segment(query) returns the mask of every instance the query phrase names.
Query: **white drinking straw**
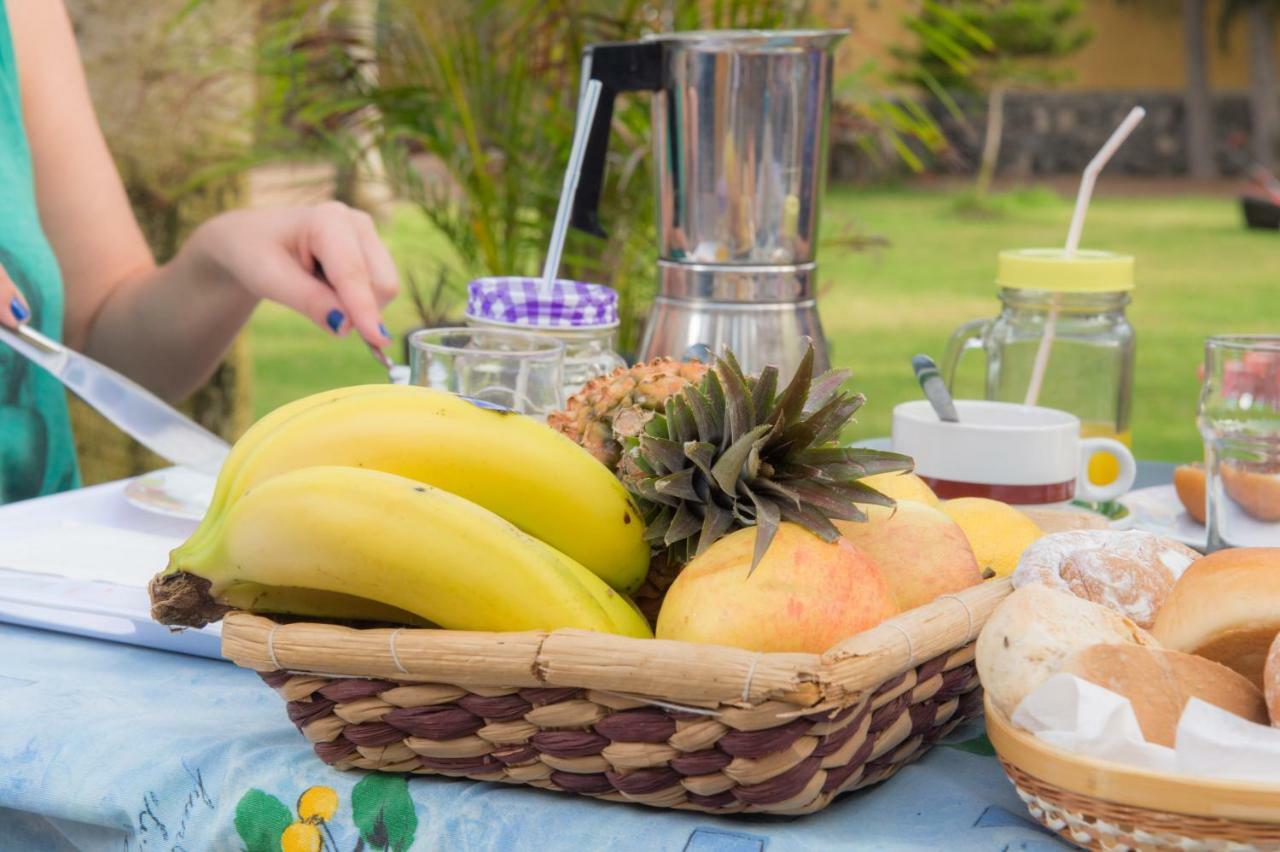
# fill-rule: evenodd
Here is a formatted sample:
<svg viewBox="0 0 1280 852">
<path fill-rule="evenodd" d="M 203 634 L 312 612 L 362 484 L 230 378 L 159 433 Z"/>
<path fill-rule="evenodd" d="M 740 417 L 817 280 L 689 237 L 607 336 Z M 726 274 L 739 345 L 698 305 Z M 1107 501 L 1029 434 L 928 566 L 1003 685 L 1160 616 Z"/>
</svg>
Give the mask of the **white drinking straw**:
<svg viewBox="0 0 1280 852">
<path fill-rule="evenodd" d="M 602 90 L 601 81 L 592 79 L 588 81 L 581 97 L 568 165 L 565 175 L 550 244 L 543 268 L 539 294 L 545 298 L 551 294 L 557 276 L 574 198 L 576 194 L 586 147 Z"/>
<path fill-rule="evenodd" d="M 1112 156 L 1145 116 L 1145 109 L 1136 105 L 1128 114 L 1084 169 L 1063 253 L 1065 258 L 1070 259 L 1074 257 L 1078 249 L 1088 205 L 1098 176 Z M 1038 347 L 1030 381 L 1024 401 L 1026 405 L 1035 405 L 1038 400 L 1045 375 L 1052 341 L 1055 334 L 1060 298 L 1060 294 L 1054 294 L 1050 310 L 1045 323 L 1043 335 Z"/>
</svg>

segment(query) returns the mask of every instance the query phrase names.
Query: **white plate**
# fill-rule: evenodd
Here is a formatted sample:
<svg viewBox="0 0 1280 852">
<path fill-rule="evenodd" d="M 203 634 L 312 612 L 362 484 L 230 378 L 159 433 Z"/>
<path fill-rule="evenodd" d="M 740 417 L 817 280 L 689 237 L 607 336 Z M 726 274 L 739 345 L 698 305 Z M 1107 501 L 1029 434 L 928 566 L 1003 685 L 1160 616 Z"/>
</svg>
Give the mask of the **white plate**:
<svg viewBox="0 0 1280 852">
<path fill-rule="evenodd" d="M 169 468 L 144 475 L 133 480 L 126 486 L 123 493 L 126 500 L 134 506 L 147 511 L 171 517 L 197 521 L 202 519 L 211 501 L 215 484 L 213 477 L 183 468 Z"/>
<path fill-rule="evenodd" d="M 1158 534 L 1178 541 L 1193 548 L 1204 550 L 1207 544 L 1207 532 L 1205 526 L 1194 520 L 1185 510 L 1172 483 L 1134 490 L 1118 499 L 1131 511 L 1132 528 Z"/>
<path fill-rule="evenodd" d="M 1163 485 L 1136 490 L 1119 499 L 1133 512 L 1135 528 L 1149 531 L 1172 538 L 1197 549 L 1204 550 L 1207 545 L 1207 531 L 1205 526 L 1195 521 L 1184 509 L 1173 485 Z M 1228 528 L 1234 532 L 1233 546 L 1268 547 L 1280 546 L 1280 523 L 1269 523 L 1256 520 L 1231 503 L 1228 507 Z"/>
</svg>

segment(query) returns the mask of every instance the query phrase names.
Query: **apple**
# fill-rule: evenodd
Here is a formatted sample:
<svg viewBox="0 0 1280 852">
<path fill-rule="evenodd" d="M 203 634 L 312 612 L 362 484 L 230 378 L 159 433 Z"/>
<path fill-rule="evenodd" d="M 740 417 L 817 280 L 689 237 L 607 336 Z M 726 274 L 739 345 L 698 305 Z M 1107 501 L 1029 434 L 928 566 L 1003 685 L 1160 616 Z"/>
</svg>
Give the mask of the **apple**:
<svg viewBox="0 0 1280 852">
<path fill-rule="evenodd" d="M 685 566 L 667 592 L 657 621 L 656 638 L 725 645 L 763 652 L 824 652 L 844 639 L 876 625 L 899 611 L 889 587 L 873 559 L 844 538 L 829 544 L 798 525 L 782 523 L 761 562 L 748 577 L 757 533 L 755 526 L 741 529 L 719 540 Z"/>
<path fill-rule="evenodd" d="M 895 511 L 880 510 L 870 513 L 867 522 L 837 521 L 837 526 L 844 537 L 870 556 L 875 561 L 894 594 L 899 608 L 904 611 L 928 603 L 942 594 L 953 593 L 982 582 L 982 573 L 964 530 L 944 512 L 932 506 L 911 500 L 899 500 Z"/>
</svg>

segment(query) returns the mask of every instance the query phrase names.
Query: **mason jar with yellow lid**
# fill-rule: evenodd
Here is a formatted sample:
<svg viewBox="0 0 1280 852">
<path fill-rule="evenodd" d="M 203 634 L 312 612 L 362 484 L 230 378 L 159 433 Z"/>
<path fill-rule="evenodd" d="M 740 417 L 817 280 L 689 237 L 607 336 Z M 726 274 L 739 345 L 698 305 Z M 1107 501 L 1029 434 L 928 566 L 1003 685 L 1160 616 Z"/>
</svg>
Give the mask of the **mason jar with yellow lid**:
<svg viewBox="0 0 1280 852">
<path fill-rule="evenodd" d="M 1044 337 L 1049 334 L 1043 375 L 1036 404 L 1071 412 L 1082 420 L 1082 437 L 1110 437 L 1131 445 L 1130 419 L 1136 336 L 1124 313 L 1134 287 L 1133 256 L 1081 249 L 1069 257 L 1062 249 L 1024 249 L 999 252 L 996 277 L 1002 309 L 997 317 L 966 322 L 951 335 L 940 366 L 943 378 L 951 387 L 962 355 L 970 349 L 982 349 L 985 355 L 985 398 L 1019 403 L 1026 402 Z M 1099 483 L 1109 482 L 1117 474 L 1108 456 L 1098 455 L 1090 466 L 1090 478 Z"/>
</svg>

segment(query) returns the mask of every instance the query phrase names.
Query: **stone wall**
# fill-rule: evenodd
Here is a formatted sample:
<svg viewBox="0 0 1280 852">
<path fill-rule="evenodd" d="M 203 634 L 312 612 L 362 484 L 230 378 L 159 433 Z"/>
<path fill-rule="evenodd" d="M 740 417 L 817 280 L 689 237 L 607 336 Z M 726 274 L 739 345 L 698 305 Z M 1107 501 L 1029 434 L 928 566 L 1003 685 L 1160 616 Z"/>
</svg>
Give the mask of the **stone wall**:
<svg viewBox="0 0 1280 852">
<path fill-rule="evenodd" d="M 1134 104 L 1146 107 L 1146 118 L 1108 165 L 1109 172 L 1135 175 L 1174 176 L 1187 174 L 1183 96 L 1177 92 L 1139 91 L 1120 92 L 1062 91 L 1054 92 L 1012 92 L 1006 95 L 1004 132 L 997 174 L 1013 177 L 1078 174 Z M 967 120 L 959 121 L 939 104 L 930 104 L 930 111 L 943 129 L 954 151 L 943 162 L 934 164 L 938 170 L 972 174 L 976 169 L 985 128 L 986 99 L 979 96 L 959 96 L 958 101 Z M 1226 175 L 1241 174 L 1241 159 L 1232 159 L 1230 142 L 1234 139 L 1242 155 L 1248 152 L 1247 140 L 1250 127 L 1248 101 L 1245 93 L 1220 93 L 1215 96 L 1215 137 L 1219 170 Z M 874 172 L 858 147 L 833 138 L 831 174 L 834 180 L 867 178 Z"/>
</svg>

